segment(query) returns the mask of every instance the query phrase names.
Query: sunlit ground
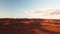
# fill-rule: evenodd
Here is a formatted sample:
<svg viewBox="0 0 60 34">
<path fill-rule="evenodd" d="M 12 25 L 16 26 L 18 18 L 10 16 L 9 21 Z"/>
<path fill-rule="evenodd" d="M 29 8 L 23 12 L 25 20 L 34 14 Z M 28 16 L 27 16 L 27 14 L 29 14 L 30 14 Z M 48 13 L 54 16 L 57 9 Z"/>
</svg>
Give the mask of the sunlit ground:
<svg viewBox="0 0 60 34">
<path fill-rule="evenodd" d="M 22 18 L 24 19 L 18 19 L 6 18 L 0 18 L 0 25 L 1 29 L 0 30 L 1 34 L 60 34 L 60 20 L 52 19 L 28 19 Z"/>
</svg>

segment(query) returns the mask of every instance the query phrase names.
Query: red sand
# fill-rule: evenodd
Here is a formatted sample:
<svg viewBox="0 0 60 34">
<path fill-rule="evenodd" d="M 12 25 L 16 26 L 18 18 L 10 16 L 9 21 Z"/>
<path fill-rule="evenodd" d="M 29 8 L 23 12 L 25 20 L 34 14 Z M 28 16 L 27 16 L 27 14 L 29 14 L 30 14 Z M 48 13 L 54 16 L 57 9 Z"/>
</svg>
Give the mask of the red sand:
<svg viewBox="0 0 60 34">
<path fill-rule="evenodd" d="M 53 19 L 0 19 L 0 25 L 1 29 L 0 30 L 0 34 L 56 34 L 56 33 L 59 34 L 60 34 L 60 27 L 54 27 L 56 26 L 53 26 L 57 24 L 46 25 L 42 25 L 39 23 L 53 23 L 58 21 L 57 19 L 57 21 Z M 44 31 L 41 29 L 39 28 L 42 28 L 46 30 L 48 30 L 46 31 L 45 31 Z M 53 33 L 48 33 L 50 32 L 46 32 L 49 31 L 51 32 L 55 32 Z M 35 22 L 36 22 L 36 23 L 35 24 Z M 38 23 L 40 24 L 37 24 Z M 40 25 L 41 25 L 41 26 L 40 27 Z"/>
</svg>

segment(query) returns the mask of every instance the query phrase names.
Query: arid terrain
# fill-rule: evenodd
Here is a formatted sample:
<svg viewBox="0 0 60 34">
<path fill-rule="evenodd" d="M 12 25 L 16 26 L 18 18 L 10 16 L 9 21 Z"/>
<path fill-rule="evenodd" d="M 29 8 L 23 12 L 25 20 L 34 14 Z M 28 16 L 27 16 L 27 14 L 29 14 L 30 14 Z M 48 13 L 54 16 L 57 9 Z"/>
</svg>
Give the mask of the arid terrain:
<svg viewBox="0 0 60 34">
<path fill-rule="evenodd" d="M 0 34 L 60 34 L 60 20 L 56 19 L 58 20 L 52 19 L 28 19 L 22 18 L 24 19 L 19 19 L 7 18 L 0 18 L 0 28 L 1 26 L 0 30 Z"/>
</svg>

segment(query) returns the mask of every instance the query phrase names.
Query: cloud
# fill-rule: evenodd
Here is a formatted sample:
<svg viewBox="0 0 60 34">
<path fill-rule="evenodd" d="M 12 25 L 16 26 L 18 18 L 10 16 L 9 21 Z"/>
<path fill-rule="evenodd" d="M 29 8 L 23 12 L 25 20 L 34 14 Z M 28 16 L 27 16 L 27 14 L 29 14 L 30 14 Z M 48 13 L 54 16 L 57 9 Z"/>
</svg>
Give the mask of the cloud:
<svg viewBox="0 0 60 34">
<path fill-rule="evenodd" d="M 27 14 L 26 18 L 38 18 L 49 19 L 60 19 L 60 9 L 41 9 L 39 10 L 29 10 L 25 12 Z"/>
</svg>

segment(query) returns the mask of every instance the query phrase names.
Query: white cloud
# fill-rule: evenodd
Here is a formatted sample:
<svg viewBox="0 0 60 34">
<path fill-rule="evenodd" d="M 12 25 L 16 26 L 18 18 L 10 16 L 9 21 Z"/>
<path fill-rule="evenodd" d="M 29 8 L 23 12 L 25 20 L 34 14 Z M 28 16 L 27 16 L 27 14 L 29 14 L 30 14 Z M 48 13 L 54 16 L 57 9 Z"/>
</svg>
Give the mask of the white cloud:
<svg viewBox="0 0 60 34">
<path fill-rule="evenodd" d="M 38 18 L 49 19 L 60 19 L 60 9 L 42 9 L 38 10 L 30 10 L 26 11 L 27 16 L 24 17 L 28 18 Z M 59 13 L 59 14 L 58 15 L 58 13 Z"/>
</svg>

